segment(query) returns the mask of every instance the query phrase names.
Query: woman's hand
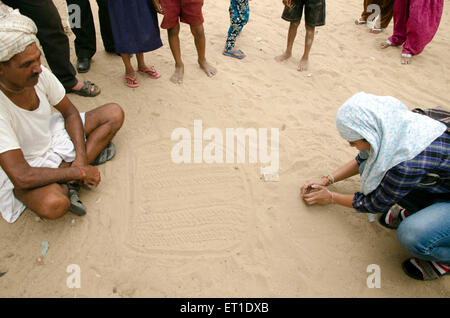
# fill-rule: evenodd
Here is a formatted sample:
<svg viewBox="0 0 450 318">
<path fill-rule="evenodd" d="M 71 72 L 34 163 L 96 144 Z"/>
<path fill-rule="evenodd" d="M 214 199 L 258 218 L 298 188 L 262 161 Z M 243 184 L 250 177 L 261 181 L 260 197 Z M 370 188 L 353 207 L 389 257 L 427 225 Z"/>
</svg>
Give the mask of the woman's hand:
<svg viewBox="0 0 450 318">
<path fill-rule="evenodd" d="M 153 3 L 155 8 L 158 13 L 163 14 L 164 14 L 163 9 L 160 3 L 160 0 L 153 0 Z"/>
<path fill-rule="evenodd" d="M 308 205 L 313 205 L 318 204 L 322 205 L 334 203 L 333 194 L 325 187 L 321 185 L 312 184 L 311 187 L 313 191 L 314 192 L 307 193 L 301 196 Z"/>
<path fill-rule="evenodd" d="M 326 177 L 322 177 L 322 178 L 314 180 L 309 181 L 304 185 L 302 186 L 300 192 L 303 199 L 303 196 L 311 191 L 313 185 L 325 186 L 329 185 L 329 179 Z"/>
</svg>

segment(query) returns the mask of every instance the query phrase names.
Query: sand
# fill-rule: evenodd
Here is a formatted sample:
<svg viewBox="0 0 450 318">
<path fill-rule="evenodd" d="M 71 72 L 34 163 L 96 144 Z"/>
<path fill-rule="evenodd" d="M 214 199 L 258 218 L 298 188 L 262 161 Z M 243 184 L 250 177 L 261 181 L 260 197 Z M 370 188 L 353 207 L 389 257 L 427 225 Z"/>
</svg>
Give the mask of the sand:
<svg viewBox="0 0 450 318">
<path fill-rule="evenodd" d="M 186 24 L 181 31 L 183 56 L 186 67 L 185 83 L 181 86 L 168 82 L 174 67 L 166 32 L 162 30 L 163 48 L 145 55 L 148 65 L 154 65 L 163 75 L 157 81 L 137 75 L 142 87 L 133 90 L 124 86 L 122 76 L 124 72 L 120 57 L 104 53 L 96 16 L 98 49 L 89 72 L 78 77 L 96 82 L 103 90 L 99 97 L 91 99 L 70 95 L 70 99 L 83 112 L 108 102 L 118 102 L 126 111 L 126 122 L 115 139 L 118 152 L 113 160 L 100 167 L 103 182 L 95 191 L 82 190 L 81 197 L 89 210 L 85 217 L 77 217 L 70 213 L 55 221 L 42 220 L 27 209 L 14 225 L 0 220 L 0 272 L 7 272 L 0 280 L 0 296 L 5 297 L 450 297 L 450 279 L 428 282 L 418 282 L 406 276 L 399 265 L 409 256 L 396 239 L 396 233 L 368 221 L 367 216 L 348 208 L 333 206 L 307 207 L 299 197 L 299 188 L 309 179 L 329 173 L 354 157 L 356 153 L 339 135 L 334 124 L 336 111 L 347 98 L 360 91 L 397 97 L 410 107 L 450 106 L 450 53 L 448 44 L 450 39 L 449 1 L 446 2 L 440 28 L 434 40 L 410 66 L 400 66 L 400 48 L 380 50 L 377 45 L 392 33 L 392 24 L 383 35 L 371 35 L 365 27 L 352 24 L 362 10 L 362 0 L 336 0 L 327 2 L 327 25 L 319 28 L 311 55 L 310 71 L 302 74 L 295 69 L 303 51 L 304 27 L 300 29 L 294 50 L 294 58 L 281 64 L 273 59 L 284 50 L 288 24 L 280 19 L 283 4 L 269 0 L 251 1 L 251 19 L 238 40 L 238 45 L 249 57 L 243 61 L 235 60 L 221 54 L 229 21 L 227 1 L 205 1 L 204 10 L 208 60 L 220 71 L 215 78 L 208 79 L 198 67 L 192 37 Z M 280 128 L 280 182 L 265 182 L 260 179 L 260 163 L 174 164 L 169 154 L 176 141 L 171 140 L 172 131 L 182 126 L 193 132 L 194 120 L 202 120 L 204 129 L 214 127 L 224 132 L 226 128 Z M 367 266 L 378 264 L 381 270 L 381 288 L 367 288 Z M 66 282 L 70 274 L 66 270 L 70 264 L 79 265 L 81 272 L 81 288 L 68 289 Z M 332 186 L 337 192 L 352 193 L 359 190 L 359 177 Z M 35 264 L 43 249 L 42 240 L 50 244 L 42 266 Z M 65 1 L 55 0 L 64 17 Z M 76 62 L 73 49 L 74 36 L 70 34 L 72 45 L 72 62 Z M 97 10 L 96 2 L 91 0 L 93 11 Z"/>
</svg>

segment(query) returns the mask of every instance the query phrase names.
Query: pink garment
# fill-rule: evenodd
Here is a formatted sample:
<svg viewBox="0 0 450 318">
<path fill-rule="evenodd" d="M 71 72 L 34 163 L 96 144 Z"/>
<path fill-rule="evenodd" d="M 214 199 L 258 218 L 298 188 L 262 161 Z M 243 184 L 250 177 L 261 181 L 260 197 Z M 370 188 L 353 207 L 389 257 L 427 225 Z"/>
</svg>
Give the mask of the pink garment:
<svg viewBox="0 0 450 318">
<path fill-rule="evenodd" d="M 394 8 L 394 33 L 389 39 L 393 46 L 399 46 L 403 44 L 403 48 L 402 53 L 416 55 L 420 54 L 428 43 L 432 40 L 438 29 L 442 15 L 443 10 L 444 0 L 396 0 Z"/>
</svg>

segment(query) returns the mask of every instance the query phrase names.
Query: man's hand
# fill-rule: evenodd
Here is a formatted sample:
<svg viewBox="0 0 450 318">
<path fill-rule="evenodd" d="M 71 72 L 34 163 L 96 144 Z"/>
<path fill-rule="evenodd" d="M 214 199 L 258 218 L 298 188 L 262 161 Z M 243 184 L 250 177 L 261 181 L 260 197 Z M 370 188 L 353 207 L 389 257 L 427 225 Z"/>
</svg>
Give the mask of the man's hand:
<svg viewBox="0 0 450 318">
<path fill-rule="evenodd" d="M 87 165 L 89 166 L 80 166 L 80 167 L 83 171 L 85 175 L 83 179 L 83 183 L 88 187 L 92 189 L 97 187 L 101 180 L 101 176 L 99 171 L 97 167 L 91 166 Z"/>
<path fill-rule="evenodd" d="M 310 205 L 321 204 L 319 205 L 329 204 L 333 203 L 333 196 L 331 192 L 323 186 L 317 185 L 312 185 L 311 187 L 313 191 L 302 196 L 305 202 L 309 205 Z"/>
<path fill-rule="evenodd" d="M 158 13 L 163 14 L 164 14 L 163 8 L 162 7 L 160 3 L 160 0 L 153 0 L 153 3 L 155 8 Z"/>
<path fill-rule="evenodd" d="M 284 0 L 282 1 L 284 5 L 290 8 L 292 5 L 292 0 Z M 160 0 L 155 0 L 158 1 Z"/>
</svg>

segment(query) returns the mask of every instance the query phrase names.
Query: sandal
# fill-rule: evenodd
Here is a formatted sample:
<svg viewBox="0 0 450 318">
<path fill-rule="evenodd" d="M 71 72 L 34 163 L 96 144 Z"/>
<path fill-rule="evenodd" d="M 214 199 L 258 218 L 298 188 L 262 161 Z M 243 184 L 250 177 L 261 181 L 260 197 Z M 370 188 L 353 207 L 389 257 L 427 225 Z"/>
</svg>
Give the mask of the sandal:
<svg viewBox="0 0 450 318">
<path fill-rule="evenodd" d="M 69 197 L 71 205 L 70 204 L 69 211 L 78 216 L 82 216 L 86 214 L 87 213 L 87 209 L 86 208 L 80 199 L 78 194 L 80 189 L 80 186 L 76 184 L 68 184 L 69 192 Z"/>
<path fill-rule="evenodd" d="M 151 68 L 148 68 L 144 70 L 138 70 L 138 74 L 139 73 L 153 79 L 157 79 L 161 77 L 161 76 L 160 72 L 155 69 L 153 65 Z"/>
<path fill-rule="evenodd" d="M 364 20 L 360 18 L 359 17 L 356 21 L 355 19 L 355 24 L 358 25 L 360 25 L 367 24 L 367 20 Z"/>
<path fill-rule="evenodd" d="M 97 166 L 106 162 L 110 160 L 115 156 L 116 152 L 116 147 L 114 143 L 113 142 L 109 142 L 105 149 L 100 152 L 100 153 L 94 160 L 91 164 L 93 166 Z"/>
<path fill-rule="evenodd" d="M 125 75 L 124 78 L 126 80 L 125 83 L 126 86 L 133 88 L 139 87 L 139 83 L 137 82 L 136 75 L 135 75 L 132 77 Z M 131 82 L 128 82 L 129 81 Z"/>
<path fill-rule="evenodd" d="M 243 51 L 239 50 L 232 50 L 228 51 L 224 50 L 223 53 L 223 55 L 229 56 L 238 59 L 244 59 L 246 56 Z M 242 55 L 237 55 L 236 53 L 240 54 Z"/>
<path fill-rule="evenodd" d="M 382 214 L 378 220 L 381 225 L 387 228 L 392 229 L 397 229 L 402 221 L 408 216 L 406 210 L 401 207 L 397 205 L 395 205 L 388 211 Z"/>
<path fill-rule="evenodd" d="M 95 84 L 89 81 L 84 81 L 83 84 L 82 88 L 79 90 L 75 90 L 71 89 L 66 92 L 69 93 L 73 93 L 81 96 L 88 97 L 94 97 L 100 94 L 101 91 L 99 87 Z"/>
<path fill-rule="evenodd" d="M 410 258 L 402 263 L 402 267 L 405 273 L 410 277 L 417 280 L 426 281 L 435 280 L 441 277 L 450 273 L 450 266 L 434 261 L 428 261 L 422 260 L 415 258 Z"/>
<path fill-rule="evenodd" d="M 385 30 L 386 29 L 379 27 L 381 28 L 376 27 L 372 27 L 369 32 L 374 34 L 378 34 L 384 32 Z"/>
</svg>

